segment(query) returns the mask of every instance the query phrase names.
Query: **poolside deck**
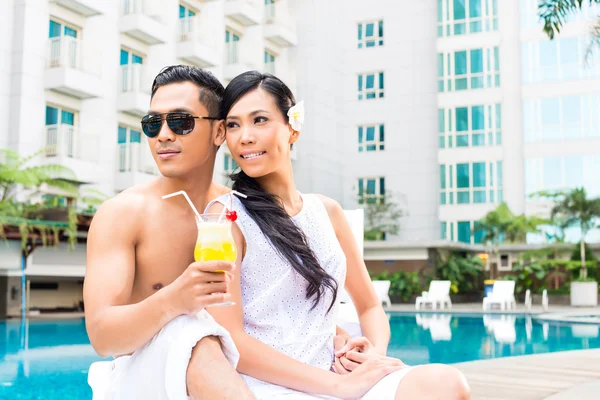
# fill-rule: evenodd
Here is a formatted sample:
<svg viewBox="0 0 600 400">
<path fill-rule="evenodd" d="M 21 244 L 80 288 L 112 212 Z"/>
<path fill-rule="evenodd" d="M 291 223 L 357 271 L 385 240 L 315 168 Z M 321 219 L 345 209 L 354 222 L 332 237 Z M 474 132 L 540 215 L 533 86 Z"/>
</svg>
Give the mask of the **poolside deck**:
<svg viewBox="0 0 600 400">
<path fill-rule="evenodd" d="M 471 387 L 473 400 L 539 400 L 543 399 L 554 400 L 597 400 L 600 396 L 600 349 L 551 353 L 536 355 L 503 358 L 455 364 L 466 376 Z"/>
</svg>

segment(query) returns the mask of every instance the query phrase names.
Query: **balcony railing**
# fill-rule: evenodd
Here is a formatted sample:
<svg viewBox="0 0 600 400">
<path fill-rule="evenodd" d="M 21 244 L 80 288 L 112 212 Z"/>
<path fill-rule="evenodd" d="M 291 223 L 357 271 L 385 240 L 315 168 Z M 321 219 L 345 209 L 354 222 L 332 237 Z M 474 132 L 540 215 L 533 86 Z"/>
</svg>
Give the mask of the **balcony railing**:
<svg viewBox="0 0 600 400">
<path fill-rule="evenodd" d="M 227 59 L 226 60 L 228 64 L 234 64 L 238 62 L 239 58 L 238 42 L 230 42 L 226 44 L 227 55 Z"/>
<path fill-rule="evenodd" d="M 123 173 L 126 172 L 138 172 L 156 175 L 158 174 L 158 170 L 146 143 L 124 143 L 118 145 L 117 151 L 118 151 L 117 157 L 118 161 L 118 171 Z"/>
<path fill-rule="evenodd" d="M 267 22 L 268 22 L 272 21 L 275 17 L 277 13 L 276 12 L 276 4 L 266 4 L 265 7 L 265 18 Z"/>
<path fill-rule="evenodd" d="M 141 64 L 130 64 L 121 66 L 121 73 L 120 88 L 121 92 L 142 92 L 149 93 L 150 89 L 150 84 L 146 81 L 144 73 L 145 73 L 145 67 Z"/>
<path fill-rule="evenodd" d="M 264 68 L 265 72 L 274 75 L 275 73 L 275 62 L 267 62 L 264 64 Z"/>
<path fill-rule="evenodd" d="M 63 36 L 59 37 L 56 37 L 49 39 L 48 53 L 48 67 L 52 68 L 67 67 L 77 69 L 81 69 L 82 65 L 81 64 L 81 42 L 79 39 L 68 36 Z"/>
<path fill-rule="evenodd" d="M 143 1 L 141 0 L 123 0 L 123 15 L 139 14 L 143 13 Z"/>
<path fill-rule="evenodd" d="M 178 41 L 186 41 L 194 39 L 194 32 L 196 31 L 195 27 L 197 24 L 197 17 L 188 17 L 179 19 L 179 32 Z"/>
</svg>

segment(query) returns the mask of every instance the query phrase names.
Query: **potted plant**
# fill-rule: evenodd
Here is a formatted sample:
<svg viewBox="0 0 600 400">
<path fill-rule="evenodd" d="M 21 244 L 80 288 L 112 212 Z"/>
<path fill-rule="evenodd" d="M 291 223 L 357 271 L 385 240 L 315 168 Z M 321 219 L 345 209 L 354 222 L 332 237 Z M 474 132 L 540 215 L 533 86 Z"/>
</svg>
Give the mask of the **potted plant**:
<svg viewBox="0 0 600 400">
<path fill-rule="evenodd" d="M 581 238 L 579 244 L 581 266 L 580 269 L 579 277 L 571 282 L 570 291 L 571 306 L 597 306 L 598 302 L 598 282 L 594 279 L 588 278 L 588 273 L 586 261 L 586 253 L 585 238 L 590 229 L 594 228 L 596 219 L 600 217 L 600 199 L 588 199 L 587 194 L 584 188 L 578 188 L 568 192 L 556 193 L 553 197 L 558 201 L 551 210 L 552 217 L 560 215 L 565 218 L 567 226 L 578 226 L 581 231 Z"/>
</svg>

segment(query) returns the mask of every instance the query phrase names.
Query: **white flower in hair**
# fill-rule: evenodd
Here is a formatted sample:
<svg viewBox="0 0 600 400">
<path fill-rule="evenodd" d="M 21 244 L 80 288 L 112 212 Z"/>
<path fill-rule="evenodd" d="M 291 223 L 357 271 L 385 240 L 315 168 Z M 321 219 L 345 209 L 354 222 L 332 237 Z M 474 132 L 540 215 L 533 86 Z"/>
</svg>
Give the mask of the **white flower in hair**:
<svg viewBox="0 0 600 400">
<path fill-rule="evenodd" d="M 304 123 L 304 117 L 305 113 L 303 100 L 297 103 L 297 104 L 290 108 L 287 114 L 289 118 L 289 123 L 292 128 L 296 131 L 300 131 L 303 123 Z"/>
</svg>

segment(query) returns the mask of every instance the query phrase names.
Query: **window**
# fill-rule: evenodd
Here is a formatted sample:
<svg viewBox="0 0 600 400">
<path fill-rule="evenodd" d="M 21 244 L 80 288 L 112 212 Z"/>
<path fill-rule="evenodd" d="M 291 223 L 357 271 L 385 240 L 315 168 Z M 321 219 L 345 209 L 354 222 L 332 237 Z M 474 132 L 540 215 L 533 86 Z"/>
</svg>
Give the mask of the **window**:
<svg viewBox="0 0 600 400">
<path fill-rule="evenodd" d="M 234 173 L 238 166 L 234 159 L 231 155 L 227 154 L 224 154 L 224 172 L 228 175 Z"/>
<path fill-rule="evenodd" d="M 467 107 L 459 107 L 451 109 L 439 109 L 439 148 L 466 147 L 493 146 L 502 144 L 501 121 L 501 104 L 492 104 L 490 105 L 479 105 Z"/>
<path fill-rule="evenodd" d="M 472 49 L 446 53 L 438 53 L 438 92 L 446 92 L 499 87 L 500 85 L 499 60 L 499 47 L 494 48 Z"/>
<path fill-rule="evenodd" d="M 49 68 L 60 67 L 80 68 L 80 54 L 81 56 L 80 44 L 78 40 L 78 29 L 60 22 L 51 19 L 49 26 L 49 53 L 48 64 Z"/>
<path fill-rule="evenodd" d="M 485 236 L 485 230 L 480 229 L 477 221 L 441 221 L 441 239 L 446 240 L 448 239 L 454 241 L 455 236 L 459 242 L 470 244 L 482 244 Z M 456 227 L 456 232 L 453 231 Z"/>
<path fill-rule="evenodd" d="M 578 187 L 584 187 L 589 197 L 594 198 L 600 196 L 600 181 L 597 176 L 600 169 L 600 154 L 590 154 L 586 155 L 575 155 L 537 158 L 529 158 L 525 160 L 525 187 L 527 195 L 541 191 L 562 190 L 572 189 Z"/>
<path fill-rule="evenodd" d="M 586 36 L 572 37 L 558 38 L 554 40 L 547 40 L 523 42 L 521 46 L 522 80 L 524 84 L 595 78 L 600 76 L 600 62 L 598 58 L 600 52 L 597 47 L 591 46 L 593 54 L 586 60 L 586 53 L 591 40 Z"/>
<path fill-rule="evenodd" d="M 181 19 L 188 18 L 192 17 L 196 15 L 196 14 L 197 13 L 187 6 L 179 4 L 179 18 Z"/>
<path fill-rule="evenodd" d="M 272 74 L 275 74 L 275 55 L 265 50 L 264 53 L 264 66 L 265 72 Z"/>
<path fill-rule="evenodd" d="M 179 40 L 182 41 L 190 40 L 191 36 L 190 33 L 192 33 L 194 29 L 194 17 L 196 16 L 196 12 L 187 6 L 180 4 L 179 7 L 179 25 L 180 29 L 179 34 Z"/>
<path fill-rule="evenodd" d="M 361 152 L 384 151 L 384 124 L 379 125 L 366 125 L 358 127 L 358 151 Z"/>
<path fill-rule="evenodd" d="M 385 178 L 381 177 L 377 178 L 358 178 L 358 204 L 372 204 L 384 201 L 385 195 Z"/>
<path fill-rule="evenodd" d="M 118 151 L 119 171 L 121 172 L 132 171 L 140 161 L 138 156 L 141 145 L 142 135 L 140 131 L 129 127 L 118 125 Z"/>
<path fill-rule="evenodd" d="M 589 95 L 571 96 L 524 100 L 523 120 L 524 124 L 524 139 L 526 143 L 554 142 L 580 140 L 592 138 L 600 138 L 600 101 L 600 95 L 596 94 Z"/>
<path fill-rule="evenodd" d="M 49 27 L 49 38 L 63 37 L 67 37 L 78 38 L 78 29 L 72 26 L 68 26 L 68 25 L 51 19 Z"/>
<path fill-rule="evenodd" d="M 498 271 L 508 271 L 512 270 L 512 266 L 510 256 L 509 254 L 500 254 L 500 262 L 498 267 Z"/>
<path fill-rule="evenodd" d="M 358 100 L 368 99 L 383 98 L 384 96 L 384 72 L 377 72 L 379 73 L 374 73 L 358 74 Z"/>
<path fill-rule="evenodd" d="M 227 64 L 234 64 L 238 62 L 238 43 L 241 37 L 232 31 L 227 29 L 225 32 L 225 39 L 227 51 Z"/>
<path fill-rule="evenodd" d="M 437 0 L 438 37 L 450 36 L 494 31 L 498 31 L 498 20 L 497 18 L 498 10 L 497 6 L 498 0 Z"/>
<path fill-rule="evenodd" d="M 521 17 L 520 20 L 522 29 L 531 29 L 540 30 L 543 26 L 543 21 L 538 16 L 538 10 L 539 0 L 519 0 Z M 564 17 L 565 23 L 578 22 L 583 21 L 587 22 L 598 16 L 598 12 L 599 10 L 598 5 L 583 1 L 581 5 L 581 10 L 579 10 L 575 13 L 567 13 Z"/>
<path fill-rule="evenodd" d="M 143 64 L 143 57 L 137 54 L 136 54 L 132 51 L 121 49 L 120 56 L 120 65 L 141 64 Z"/>
<path fill-rule="evenodd" d="M 449 164 L 451 165 L 444 164 L 440 165 L 440 205 L 453 205 L 456 198 L 456 204 L 488 204 L 501 203 L 503 199 L 503 190 L 502 161 L 492 162 L 481 161 L 481 162 Z M 456 187 L 453 186 L 456 181 Z"/>
<path fill-rule="evenodd" d="M 73 158 L 76 154 L 76 143 L 77 139 L 76 130 L 76 119 L 77 115 L 75 112 L 47 105 L 46 110 L 45 122 L 46 128 L 46 147 L 49 147 L 46 151 L 46 156 L 52 156 L 61 155 Z"/>
<path fill-rule="evenodd" d="M 383 46 L 384 42 L 383 37 L 383 20 L 367 22 L 358 23 L 358 49 L 372 47 Z"/>
</svg>

